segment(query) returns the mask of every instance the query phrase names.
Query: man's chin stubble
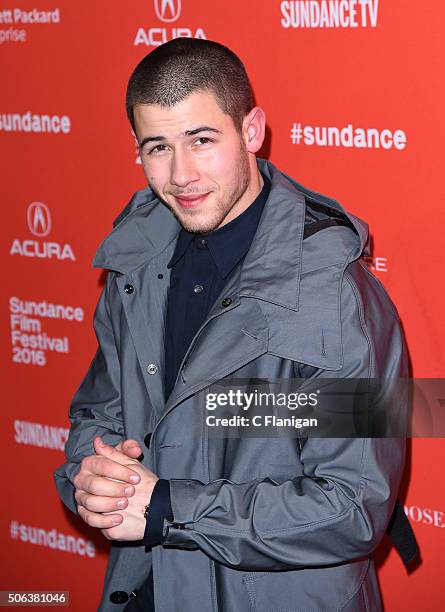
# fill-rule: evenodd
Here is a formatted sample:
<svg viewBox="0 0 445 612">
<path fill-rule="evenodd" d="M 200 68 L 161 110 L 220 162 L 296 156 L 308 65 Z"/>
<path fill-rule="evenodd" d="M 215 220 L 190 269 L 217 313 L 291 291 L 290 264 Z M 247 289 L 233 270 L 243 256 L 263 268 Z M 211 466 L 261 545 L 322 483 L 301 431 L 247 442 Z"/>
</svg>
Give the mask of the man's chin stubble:
<svg viewBox="0 0 445 612">
<path fill-rule="evenodd" d="M 177 220 L 186 231 L 197 234 L 205 234 L 213 231 L 219 227 L 219 226 L 224 220 L 228 213 L 225 214 L 223 218 L 208 222 L 204 224 L 198 224 L 193 219 L 192 215 L 181 218 L 173 211 L 172 211 Z"/>
<path fill-rule="evenodd" d="M 197 223 L 194 219 L 201 214 L 199 211 L 190 211 L 181 215 L 177 213 L 176 209 L 164 200 L 163 202 L 171 212 L 180 225 L 188 232 L 198 234 L 205 234 L 213 231 L 218 228 L 221 223 L 222 223 L 229 213 L 231 209 L 230 209 L 217 217 L 205 223 L 205 225 Z"/>
</svg>

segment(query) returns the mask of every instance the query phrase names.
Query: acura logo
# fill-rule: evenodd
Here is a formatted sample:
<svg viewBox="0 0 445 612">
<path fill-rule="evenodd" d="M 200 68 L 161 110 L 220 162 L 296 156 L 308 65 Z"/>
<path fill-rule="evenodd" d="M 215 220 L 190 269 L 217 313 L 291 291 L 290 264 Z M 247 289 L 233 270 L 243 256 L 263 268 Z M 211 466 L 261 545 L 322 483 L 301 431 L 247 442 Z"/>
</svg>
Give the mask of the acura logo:
<svg viewBox="0 0 445 612">
<path fill-rule="evenodd" d="M 181 12 L 181 0 L 154 0 L 154 6 L 156 14 L 159 19 L 164 22 L 172 22 L 176 21 L 179 17 Z"/>
<path fill-rule="evenodd" d="M 41 237 L 48 235 L 51 229 L 51 217 L 49 209 L 45 204 L 38 202 L 33 202 L 28 206 L 27 217 L 28 226 L 32 234 Z"/>
</svg>

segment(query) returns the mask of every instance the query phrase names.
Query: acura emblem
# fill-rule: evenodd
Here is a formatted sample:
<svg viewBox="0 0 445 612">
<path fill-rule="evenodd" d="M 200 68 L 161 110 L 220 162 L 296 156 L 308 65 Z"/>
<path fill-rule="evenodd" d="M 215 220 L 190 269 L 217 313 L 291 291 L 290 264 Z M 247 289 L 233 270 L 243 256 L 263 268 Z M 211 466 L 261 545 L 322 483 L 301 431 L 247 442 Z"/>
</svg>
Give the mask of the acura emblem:
<svg viewBox="0 0 445 612">
<path fill-rule="evenodd" d="M 49 209 L 45 204 L 38 202 L 33 202 L 28 206 L 27 217 L 28 226 L 32 234 L 41 237 L 48 235 L 51 229 L 51 215 Z"/>
<path fill-rule="evenodd" d="M 172 22 L 176 21 L 179 17 L 181 12 L 181 0 L 154 0 L 154 6 L 156 14 L 159 19 L 164 22 Z"/>
</svg>

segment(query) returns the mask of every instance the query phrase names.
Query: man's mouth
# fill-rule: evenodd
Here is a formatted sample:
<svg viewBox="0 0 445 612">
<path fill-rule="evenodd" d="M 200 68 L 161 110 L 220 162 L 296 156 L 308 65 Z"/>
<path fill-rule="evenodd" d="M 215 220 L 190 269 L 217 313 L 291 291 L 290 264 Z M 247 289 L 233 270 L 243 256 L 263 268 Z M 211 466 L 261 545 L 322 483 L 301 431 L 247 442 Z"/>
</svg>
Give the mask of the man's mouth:
<svg viewBox="0 0 445 612">
<path fill-rule="evenodd" d="M 195 208 L 201 204 L 206 198 L 210 194 L 209 193 L 201 194 L 197 195 L 197 194 L 184 195 L 180 196 L 174 196 L 176 200 L 182 208 Z"/>
</svg>

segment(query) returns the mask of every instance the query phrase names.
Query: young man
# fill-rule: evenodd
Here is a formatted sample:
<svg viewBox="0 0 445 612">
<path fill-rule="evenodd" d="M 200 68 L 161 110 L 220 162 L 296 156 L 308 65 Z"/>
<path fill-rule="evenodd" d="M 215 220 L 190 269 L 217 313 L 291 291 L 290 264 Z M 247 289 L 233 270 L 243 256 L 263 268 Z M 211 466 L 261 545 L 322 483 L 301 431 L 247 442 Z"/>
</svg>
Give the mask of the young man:
<svg viewBox="0 0 445 612">
<path fill-rule="evenodd" d="M 148 187 L 136 193 L 114 223 L 114 228 L 99 247 L 92 265 L 109 271 L 93 320 L 99 349 L 71 404 L 70 415 L 72 426 L 66 448 L 67 462 L 54 473 L 62 501 L 88 524 L 101 530 L 112 544 L 100 610 L 155 610 L 159 612 L 205 612 L 341 610 L 349 612 L 382 610 L 372 556 L 393 513 L 404 462 L 404 438 L 379 438 L 211 437 L 203 428 L 202 390 L 223 379 L 362 378 L 407 376 L 405 347 L 397 313 L 381 284 L 369 273 L 360 258 L 367 238 L 367 226 L 332 200 L 304 188 L 267 161 L 256 158 L 265 134 L 265 112 L 255 104 L 243 64 L 229 49 L 212 41 L 179 38 L 157 48 L 139 63 L 128 82 L 127 111 L 139 148 Z"/>
</svg>

